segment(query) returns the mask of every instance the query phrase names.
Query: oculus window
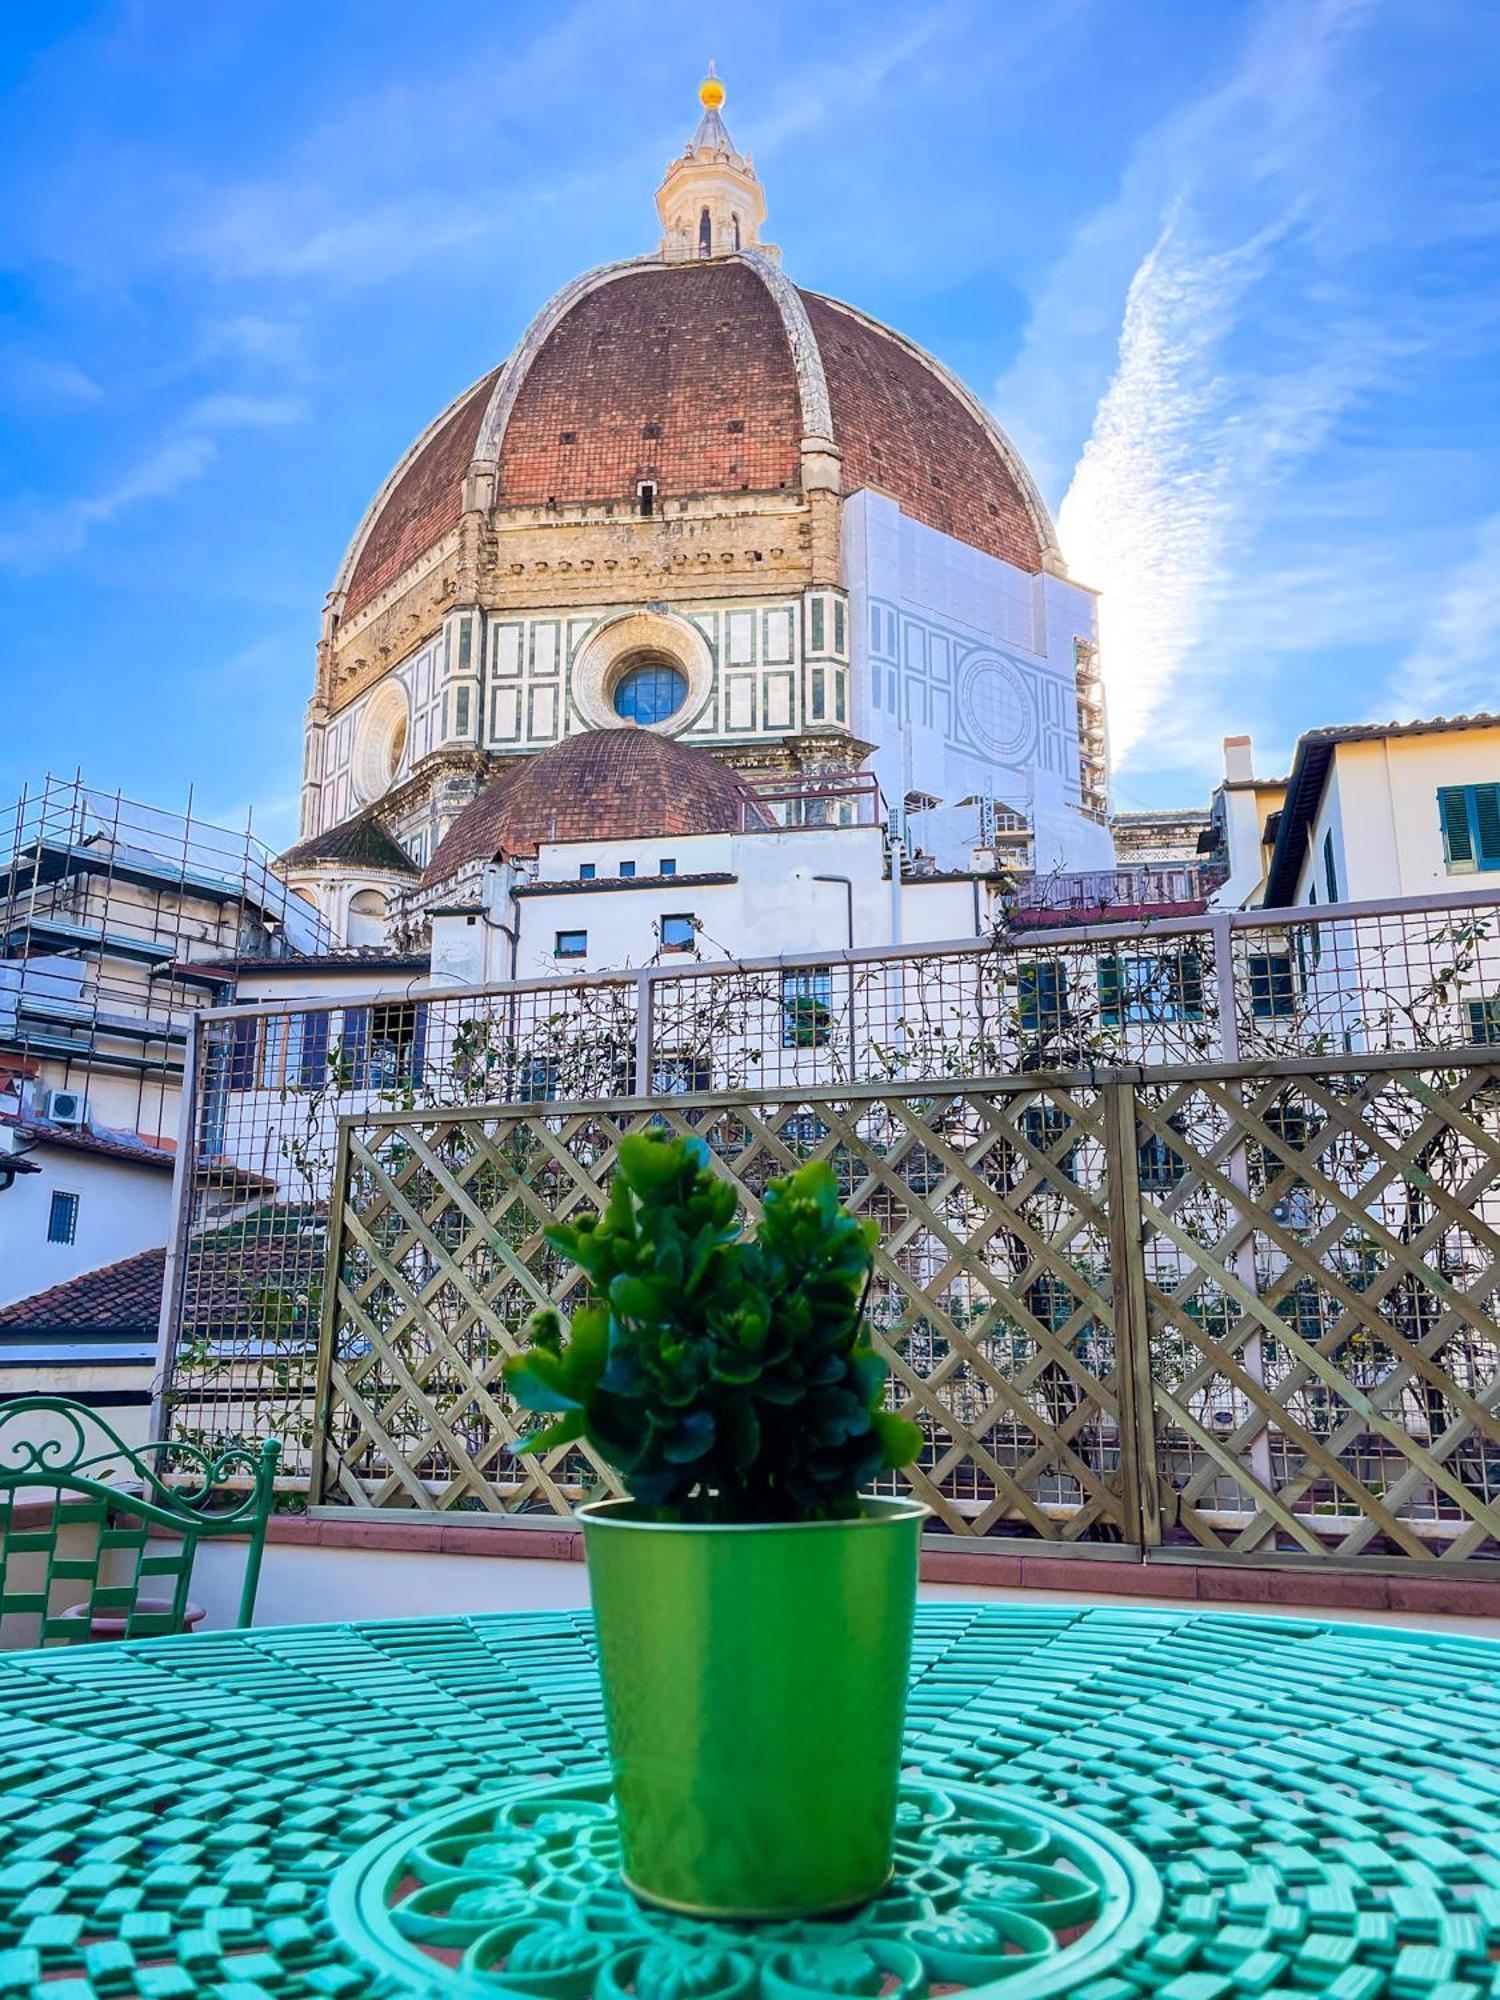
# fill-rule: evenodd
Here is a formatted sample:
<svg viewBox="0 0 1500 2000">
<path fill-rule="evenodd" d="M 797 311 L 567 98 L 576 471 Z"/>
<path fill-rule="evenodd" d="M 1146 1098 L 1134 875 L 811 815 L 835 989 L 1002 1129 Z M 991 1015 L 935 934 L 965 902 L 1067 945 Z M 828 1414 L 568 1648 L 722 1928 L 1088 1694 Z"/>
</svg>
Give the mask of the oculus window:
<svg viewBox="0 0 1500 2000">
<path fill-rule="evenodd" d="M 614 686 L 612 697 L 615 712 L 623 719 L 648 727 L 663 723 L 679 711 L 686 700 L 688 689 L 687 678 L 676 666 L 664 661 L 644 661 L 628 666 Z"/>
</svg>

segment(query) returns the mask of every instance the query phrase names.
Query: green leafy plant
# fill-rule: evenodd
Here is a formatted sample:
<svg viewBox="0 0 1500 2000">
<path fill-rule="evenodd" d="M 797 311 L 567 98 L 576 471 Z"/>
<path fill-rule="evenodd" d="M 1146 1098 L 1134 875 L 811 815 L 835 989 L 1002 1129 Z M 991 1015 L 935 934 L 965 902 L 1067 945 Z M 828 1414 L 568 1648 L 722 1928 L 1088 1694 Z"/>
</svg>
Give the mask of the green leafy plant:
<svg viewBox="0 0 1500 2000">
<path fill-rule="evenodd" d="M 862 1314 L 878 1229 L 844 1211 L 828 1164 L 812 1163 L 768 1186 L 754 1239 L 739 1228 L 735 1188 L 712 1172 L 703 1141 L 651 1132 L 624 1140 L 605 1211 L 547 1231 L 548 1239 L 587 1273 L 593 1297 L 574 1313 L 568 1338 L 556 1310 L 543 1308 L 528 1323 L 529 1347 L 505 1363 L 505 1382 L 521 1407 L 557 1417 L 519 1448 L 540 1452 L 583 1438 L 618 1471 L 635 1500 L 665 1519 L 749 1523 L 857 1516 L 860 1491 L 878 1472 L 911 1463 L 924 1443 L 919 1427 L 882 1407 L 887 1368 L 872 1348 Z"/>
</svg>

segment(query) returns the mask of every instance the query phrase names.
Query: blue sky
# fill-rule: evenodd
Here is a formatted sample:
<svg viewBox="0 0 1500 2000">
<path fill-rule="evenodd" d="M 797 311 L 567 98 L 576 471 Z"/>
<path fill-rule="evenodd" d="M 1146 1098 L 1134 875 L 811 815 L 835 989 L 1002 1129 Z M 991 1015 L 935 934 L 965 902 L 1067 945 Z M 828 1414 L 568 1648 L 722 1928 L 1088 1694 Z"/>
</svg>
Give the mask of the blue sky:
<svg viewBox="0 0 1500 2000">
<path fill-rule="evenodd" d="M 766 182 L 771 236 L 797 280 L 848 298 L 931 347 L 987 398 L 1038 474 L 1076 575 L 1100 588 L 1120 805 L 1202 802 L 1226 732 L 1251 731 L 1262 768 L 1283 767 L 1298 730 L 1326 722 L 1500 706 L 1500 409 L 1495 363 L 1500 284 L 1500 9 L 1490 0 L 954 0 L 934 5 L 654 0 L 447 0 L 439 13 L 398 0 L 21 5 L 8 0 L 0 129 L 0 614 L 10 724 L 0 741 L 0 793 L 51 767 L 169 805 L 193 782 L 199 807 L 289 841 L 320 605 L 363 506 L 411 437 L 461 388 L 505 354 L 538 304 L 583 267 L 654 246 L 653 187 L 693 123 L 696 81 L 711 54 L 730 88 L 725 118 Z"/>
</svg>

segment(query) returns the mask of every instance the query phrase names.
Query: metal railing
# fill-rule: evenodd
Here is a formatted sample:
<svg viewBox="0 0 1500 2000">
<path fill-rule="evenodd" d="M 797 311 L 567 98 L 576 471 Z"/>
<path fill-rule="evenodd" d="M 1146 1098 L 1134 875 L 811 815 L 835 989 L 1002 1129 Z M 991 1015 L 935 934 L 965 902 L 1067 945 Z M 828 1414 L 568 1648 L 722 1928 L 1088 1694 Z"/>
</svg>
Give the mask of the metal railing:
<svg viewBox="0 0 1500 2000">
<path fill-rule="evenodd" d="M 1009 1075 L 1013 1091 L 1050 1075 L 1135 1074 L 1143 1090 L 1177 1070 L 1221 1064 L 1243 1079 L 1308 1056 L 1364 1065 L 1390 1052 L 1452 1049 L 1455 1064 L 1480 1062 L 1500 1034 L 1500 904 L 1475 893 L 1436 902 L 1235 914 L 753 963 L 706 962 L 583 979 L 454 991 L 416 982 L 392 994 L 221 1009 L 199 1016 L 188 1051 L 187 1097 L 159 1357 L 166 1421 L 207 1437 L 253 1435 L 274 1424 L 297 1450 L 308 1450 L 312 1364 L 341 1119 L 396 1114 L 440 1115 L 509 1100 L 525 1118 L 553 1118 L 555 1104 L 634 1098 L 641 1116 L 671 1115 L 690 1095 L 761 1090 L 790 1107 L 811 1093 L 944 1086 Z M 1238 1284 L 1249 1283 L 1253 1254 L 1241 1244 L 1231 1259 Z"/>
<path fill-rule="evenodd" d="M 1168 1066 L 1149 1078 L 1094 1073 L 558 1105 L 385 1110 L 344 1119 L 327 1242 L 309 1237 L 305 1322 L 226 1371 L 213 1440 L 278 1427 L 304 1457 L 313 1504 L 493 1515 L 559 1514 L 610 1480 L 582 1445 L 519 1460 L 510 1447 L 530 1421 L 512 1407 L 499 1373 L 537 1304 L 576 1305 L 583 1279 L 546 1244 L 545 1224 L 603 1204 L 622 1137 L 650 1126 L 697 1132 L 752 1218 L 770 1178 L 811 1157 L 832 1163 L 847 1203 L 881 1230 L 869 1317 L 891 1371 L 889 1399 L 925 1431 L 922 1459 L 903 1479 L 950 1534 L 1095 1546 L 1175 1559 L 1446 1565 L 1500 1555 L 1500 1064 L 1381 1055 L 1354 1068 L 1324 1059 L 1245 1068 Z"/>
</svg>

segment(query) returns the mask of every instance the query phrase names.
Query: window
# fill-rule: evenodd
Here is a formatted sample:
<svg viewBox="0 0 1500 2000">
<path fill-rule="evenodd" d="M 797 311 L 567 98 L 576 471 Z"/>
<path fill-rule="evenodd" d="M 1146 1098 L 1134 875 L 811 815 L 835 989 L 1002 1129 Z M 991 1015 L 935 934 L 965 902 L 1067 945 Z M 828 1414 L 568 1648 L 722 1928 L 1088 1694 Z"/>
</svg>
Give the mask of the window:
<svg viewBox="0 0 1500 2000">
<path fill-rule="evenodd" d="M 400 1086 L 421 1083 L 423 1071 L 427 1011 L 426 1004 L 401 1001 L 345 1009 L 342 1032 L 334 1061 L 344 1087 L 353 1090 L 391 1090 Z"/>
<path fill-rule="evenodd" d="M 1203 991 L 1200 958 L 1195 950 L 1157 956 L 1102 955 L 1097 966 L 1100 1023 L 1107 1026 L 1201 1020 L 1203 1016 Z"/>
<path fill-rule="evenodd" d="M 1467 1001 L 1467 1008 L 1471 1041 L 1477 1044 L 1488 1046 L 1500 1045 L 1500 998 L 1487 998 Z"/>
<path fill-rule="evenodd" d="M 1147 1192 L 1168 1192 L 1177 1186 L 1187 1171 L 1187 1161 L 1159 1134 L 1151 1133 L 1137 1143 L 1139 1185 Z"/>
<path fill-rule="evenodd" d="M 54 1191 L 50 1196 L 47 1242 L 70 1246 L 75 1242 L 79 1203 L 79 1196 L 75 1193 Z"/>
<path fill-rule="evenodd" d="M 596 879 L 596 863 L 582 863 L 579 868 L 578 877 L 579 881 L 592 881 Z"/>
<path fill-rule="evenodd" d="M 1328 902 L 1338 902 L 1338 886 L 1333 844 L 1332 830 L 1325 831 L 1323 846 L 1324 875 Z"/>
<path fill-rule="evenodd" d="M 1074 1129 L 1073 1123 L 1064 1107 L 1044 1100 L 1038 1100 L 1025 1105 L 1019 1120 L 1019 1133 L 1029 1146 L 1053 1160 L 1057 1171 L 1071 1179 L 1079 1148 L 1076 1138 L 1060 1147 Z M 1032 1163 L 1026 1160 L 1025 1167 L 1030 1171 Z"/>
<path fill-rule="evenodd" d="M 700 257 L 707 257 L 711 254 L 712 242 L 712 227 L 709 207 L 704 206 L 700 214 L 698 248 Z"/>
<path fill-rule="evenodd" d="M 565 930 L 556 932 L 555 943 L 555 956 L 559 958 L 580 958 L 586 956 L 588 948 L 587 932 L 583 930 Z"/>
<path fill-rule="evenodd" d="M 661 948 L 663 952 L 690 952 L 696 947 L 697 923 L 694 915 L 683 913 L 663 915 L 660 924 Z"/>
<path fill-rule="evenodd" d="M 740 221 L 737 213 L 732 215 L 733 247 L 737 254 L 741 248 L 741 242 Z"/>
<path fill-rule="evenodd" d="M 700 1056 L 687 1054 L 665 1054 L 657 1056 L 653 1067 L 652 1086 L 655 1094 L 672 1095 L 712 1089 L 712 1067 L 710 1062 Z"/>
<path fill-rule="evenodd" d="M 804 1049 L 825 1047 L 829 1044 L 831 1020 L 832 974 L 826 967 L 807 971 L 783 972 L 781 984 L 782 1014 L 782 1047 Z"/>
<path fill-rule="evenodd" d="M 297 1089 L 310 1090 L 320 1087 L 326 1073 L 329 1037 L 329 1014 L 324 1011 L 265 1017 L 261 1024 L 258 1071 L 259 1088 L 270 1090 Z"/>
<path fill-rule="evenodd" d="M 1066 969 L 1060 960 L 1023 963 L 1018 969 L 1018 1011 L 1021 1030 L 1027 1034 L 1055 1033 L 1068 1026 L 1071 1018 L 1067 1003 Z"/>
<path fill-rule="evenodd" d="M 288 1017 L 267 1016 L 264 1020 L 260 1044 L 257 1081 L 261 1089 L 280 1089 L 283 1079 L 283 1061 L 287 1043 Z"/>
<path fill-rule="evenodd" d="M 387 904 L 385 897 L 375 890 L 361 890 L 351 897 L 345 927 L 345 942 L 350 946 L 378 946 L 384 942 L 386 931 Z"/>
<path fill-rule="evenodd" d="M 667 720 L 681 708 L 687 696 L 687 678 L 669 661 L 647 660 L 628 667 L 614 686 L 612 699 L 615 711 L 621 718 L 633 721 L 644 727 L 654 726 Z"/>
<path fill-rule="evenodd" d="M 1252 1012 L 1256 1019 L 1284 1018 L 1295 1014 L 1296 996 L 1293 966 L 1290 956 L 1279 954 L 1248 954 L 1247 969 Z"/>
<path fill-rule="evenodd" d="M 657 489 L 655 482 L 643 480 L 638 483 L 636 489 L 640 517 L 651 517 L 654 512 Z"/>
<path fill-rule="evenodd" d="M 234 1019 L 230 1026 L 226 1065 L 226 1087 L 232 1091 L 254 1090 L 256 1083 L 256 1055 L 258 1043 L 259 1020 L 254 1016 Z"/>
<path fill-rule="evenodd" d="M 296 1057 L 288 1081 L 303 1090 L 317 1090 L 328 1075 L 331 1017 L 327 1010 L 308 1011 L 296 1017 Z"/>
<path fill-rule="evenodd" d="M 658 874 L 662 877 L 670 877 L 675 876 L 677 868 L 676 858 L 668 857 L 662 857 L 658 864 Z"/>
<path fill-rule="evenodd" d="M 632 860 L 621 861 L 619 868 L 619 875 L 621 879 L 633 879 L 636 874 L 636 862 Z"/>
<path fill-rule="evenodd" d="M 528 1054 L 522 1058 L 517 1087 L 517 1099 L 521 1102 L 542 1102 L 555 1100 L 558 1096 L 559 1062 L 557 1057 Z"/>
<path fill-rule="evenodd" d="M 1500 782 L 1439 788 L 1437 796 L 1447 870 L 1451 873 L 1500 870 Z"/>
</svg>

